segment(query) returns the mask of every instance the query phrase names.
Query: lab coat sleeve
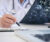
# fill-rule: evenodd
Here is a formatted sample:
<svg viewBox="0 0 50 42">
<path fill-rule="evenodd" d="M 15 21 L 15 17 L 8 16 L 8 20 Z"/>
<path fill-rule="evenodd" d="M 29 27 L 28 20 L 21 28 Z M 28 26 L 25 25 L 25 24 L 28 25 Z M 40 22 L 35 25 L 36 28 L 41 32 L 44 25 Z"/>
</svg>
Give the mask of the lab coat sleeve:
<svg viewBox="0 0 50 42">
<path fill-rule="evenodd" d="M 3 15 L 4 14 L 2 10 L 0 12 L 0 19 Z"/>
<path fill-rule="evenodd" d="M 16 14 L 15 15 L 17 22 L 20 22 L 22 20 L 26 13 L 24 9 L 17 0 L 15 0 L 15 4 Z"/>
<path fill-rule="evenodd" d="M 0 0 L 0 17 L 2 17 L 5 13 L 5 6 L 4 8 L 5 4 L 4 2 L 6 2 L 4 0 Z"/>
<path fill-rule="evenodd" d="M 0 11 L 0 17 L 1 17 L 6 13 L 3 5 L 2 7 L 0 7 L 1 8 Z"/>
<path fill-rule="evenodd" d="M 17 16 L 18 22 L 22 22 L 21 21 L 25 16 L 31 7 L 35 0 L 29 2 L 31 2 L 31 5 L 26 8 L 25 7 L 27 3 L 25 3 L 25 5 L 21 8 L 17 14 Z"/>
<path fill-rule="evenodd" d="M 15 15 L 17 22 L 20 22 L 25 16 L 29 10 L 31 6 L 28 6 L 26 9 L 25 6 L 27 4 L 26 2 L 24 6 L 21 6 L 18 1 L 15 0 L 15 3 L 16 15 Z M 32 1 L 31 4 L 33 4 Z"/>
<path fill-rule="evenodd" d="M 24 9 L 20 9 L 20 10 L 17 15 L 17 19 L 19 23 L 22 19 L 23 19 L 26 14 L 26 11 Z"/>
</svg>

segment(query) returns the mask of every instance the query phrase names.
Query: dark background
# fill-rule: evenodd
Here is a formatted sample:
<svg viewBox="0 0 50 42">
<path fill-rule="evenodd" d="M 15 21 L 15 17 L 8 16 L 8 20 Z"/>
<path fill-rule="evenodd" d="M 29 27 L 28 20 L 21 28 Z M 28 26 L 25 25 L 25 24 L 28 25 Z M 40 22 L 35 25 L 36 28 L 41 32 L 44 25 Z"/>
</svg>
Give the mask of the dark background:
<svg viewBox="0 0 50 42">
<path fill-rule="evenodd" d="M 50 0 L 35 0 L 34 4 L 32 6 L 25 17 L 23 19 L 21 22 L 21 23 L 30 24 L 39 24 L 50 23 Z"/>
</svg>

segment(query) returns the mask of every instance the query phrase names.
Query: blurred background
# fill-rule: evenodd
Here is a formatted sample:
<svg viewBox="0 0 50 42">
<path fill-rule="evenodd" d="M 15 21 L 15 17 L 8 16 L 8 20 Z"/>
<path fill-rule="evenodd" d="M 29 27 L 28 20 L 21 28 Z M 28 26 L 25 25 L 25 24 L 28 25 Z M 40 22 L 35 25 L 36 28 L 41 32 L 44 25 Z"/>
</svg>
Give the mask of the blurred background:
<svg viewBox="0 0 50 42">
<path fill-rule="evenodd" d="M 22 20 L 21 23 L 30 24 L 39 24 L 50 23 L 50 0 L 35 0 L 34 4 L 32 5 L 30 9 Z"/>
</svg>

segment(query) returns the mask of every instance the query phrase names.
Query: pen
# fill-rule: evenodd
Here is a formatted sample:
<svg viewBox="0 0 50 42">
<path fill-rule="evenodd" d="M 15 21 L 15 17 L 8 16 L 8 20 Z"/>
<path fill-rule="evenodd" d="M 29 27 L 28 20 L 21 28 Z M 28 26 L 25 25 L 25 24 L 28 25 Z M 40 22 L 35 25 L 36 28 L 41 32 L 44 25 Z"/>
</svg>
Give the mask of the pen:
<svg viewBox="0 0 50 42">
<path fill-rule="evenodd" d="M 19 26 L 21 25 L 17 22 L 15 23 Z"/>
</svg>

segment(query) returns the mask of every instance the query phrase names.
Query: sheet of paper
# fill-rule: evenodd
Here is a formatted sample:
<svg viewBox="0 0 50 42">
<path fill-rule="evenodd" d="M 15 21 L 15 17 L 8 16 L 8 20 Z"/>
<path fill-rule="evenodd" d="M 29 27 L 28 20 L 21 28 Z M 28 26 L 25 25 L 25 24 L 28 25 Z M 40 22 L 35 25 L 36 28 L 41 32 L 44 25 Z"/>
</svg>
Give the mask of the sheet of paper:
<svg viewBox="0 0 50 42">
<path fill-rule="evenodd" d="M 45 41 L 40 39 L 34 36 L 37 34 L 43 35 L 46 34 L 50 34 L 50 30 L 45 29 L 47 30 L 39 30 L 27 29 L 29 30 L 25 29 L 19 29 L 19 30 L 15 32 L 16 36 L 17 36 L 29 42 L 45 42 Z"/>
<path fill-rule="evenodd" d="M 14 32 L 0 32 L 0 42 L 25 42 L 25 41 L 16 36 L 15 36 Z"/>
</svg>

